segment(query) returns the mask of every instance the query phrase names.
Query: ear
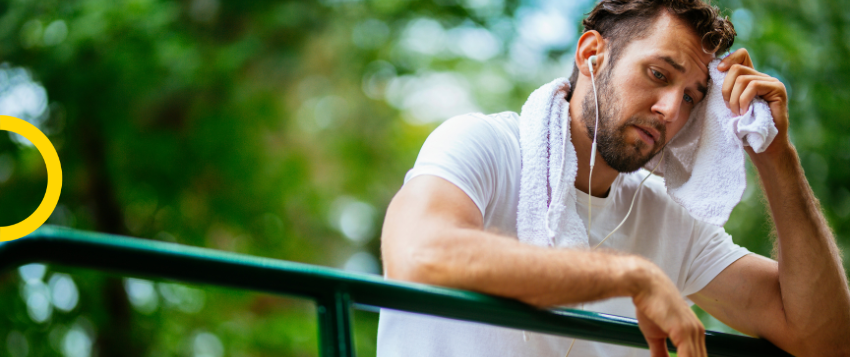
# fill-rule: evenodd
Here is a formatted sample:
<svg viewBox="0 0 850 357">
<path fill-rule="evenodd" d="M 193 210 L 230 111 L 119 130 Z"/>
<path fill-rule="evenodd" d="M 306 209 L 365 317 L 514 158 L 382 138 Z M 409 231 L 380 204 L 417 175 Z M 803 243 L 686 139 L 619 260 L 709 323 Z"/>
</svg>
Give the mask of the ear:
<svg viewBox="0 0 850 357">
<path fill-rule="evenodd" d="M 579 39 L 576 51 L 575 58 L 576 64 L 581 74 L 587 77 L 590 77 L 590 68 L 588 67 L 587 60 L 592 56 L 597 56 L 596 64 L 594 67 L 594 74 L 596 75 L 604 62 L 606 41 L 603 38 L 600 33 L 595 30 L 590 30 L 583 33 Z"/>
</svg>

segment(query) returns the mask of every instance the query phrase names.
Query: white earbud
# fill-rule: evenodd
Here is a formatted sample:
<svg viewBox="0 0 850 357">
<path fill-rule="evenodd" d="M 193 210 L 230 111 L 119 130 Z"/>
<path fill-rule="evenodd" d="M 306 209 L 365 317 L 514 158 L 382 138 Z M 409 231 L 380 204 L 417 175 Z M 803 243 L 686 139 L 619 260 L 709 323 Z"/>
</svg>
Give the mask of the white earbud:
<svg viewBox="0 0 850 357">
<path fill-rule="evenodd" d="M 594 70 L 594 66 L 596 65 L 597 61 L 597 56 L 595 55 L 593 55 L 589 57 L 587 61 L 590 71 L 593 72 Z"/>
</svg>

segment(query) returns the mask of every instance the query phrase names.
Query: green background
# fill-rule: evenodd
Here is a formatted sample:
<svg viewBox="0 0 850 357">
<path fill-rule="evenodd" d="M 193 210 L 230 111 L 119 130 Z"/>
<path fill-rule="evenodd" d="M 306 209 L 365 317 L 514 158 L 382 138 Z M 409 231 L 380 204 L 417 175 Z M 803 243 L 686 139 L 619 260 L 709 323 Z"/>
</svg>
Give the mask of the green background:
<svg viewBox="0 0 850 357">
<path fill-rule="evenodd" d="M 49 223 L 372 273 L 380 272 L 379 237 L 384 211 L 429 132 L 449 116 L 472 111 L 518 111 L 530 92 L 553 78 L 569 75 L 579 22 L 592 5 L 590 1 L 411 0 L 234 1 L 230 0 L 0 0 L 0 111 L 36 122 L 58 149 L 65 177 L 61 200 Z M 42 276 L 37 265 L 0 274 L 0 356 L 316 356 L 316 316 L 310 302 L 261 294 L 160 281 L 136 280 L 90 271 L 50 265 Z M 789 89 L 792 136 L 809 180 L 843 249 L 850 245 L 850 131 L 845 104 L 849 96 L 850 7 L 845 1 L 715 1 L 740 32 L 734 48 L 747 47 L 758 69 L 781 79 Z M 46 170 L 38 151 L 17 138 L 0 133 L 0 227 L 18 222 L 34 211 L 46 187 Z M 737 243 L 769 257 L 773 245 L 757 178 L 750 167 L 750 185 L 726 227 Z M 359 311 L 355 317 L 357 351 L 366 356 L 375 354 L 377 314 Z M 32 94 L 45 89 L 28 111 L 11 112 L 4 97 L 22 106 L 13 75 Z M 28 301 L 38 294 L 51 297 L 51 291 L 78 292 L 74 305 L 53 296 L 53 305 Z M 729 329 L 700 312 L 708 329 Z"/>
</svg>

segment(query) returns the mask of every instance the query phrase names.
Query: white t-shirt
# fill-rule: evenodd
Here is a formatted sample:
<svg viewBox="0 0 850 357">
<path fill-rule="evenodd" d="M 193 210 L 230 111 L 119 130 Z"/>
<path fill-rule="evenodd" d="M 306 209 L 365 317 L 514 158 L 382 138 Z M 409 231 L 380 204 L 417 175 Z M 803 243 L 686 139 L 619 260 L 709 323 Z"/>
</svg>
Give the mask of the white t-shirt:
<svg viewBox="0 0 850 357">
<path fill-rule="evenodd" d="M 472 114 L 453 118 L 440 125 L 426 140 L 413 168 L 406 174 L 405 183 L 418 175 L 434 175 L 447 180 L 463 190 L 480 209 L 486 230 L 498 232 L 502 235 L 516 237 L 517 211 L 521 171 L 521 157 L 519 143 L 519 117 L 516 113 L 505 112 L 492 115 Z M 619 230 L 604 242 L 603 247 L 642 256 L 659 265 L 684 296 L 697 293 L 726 267 L 749 252 L 735 243 L 723 229 L 694 219 L 667 195 L 662 177 L 654 176 L 647 180 L 636 201 L 631 215 Z M 459 356 L 564 356 L 573 340 L 569 338 L 383 309 L 380 314 L 377 355 L 381 357 L 400 356 Z M 590 197 L 593 207 L 593 223 L 589 243 L 592 248 L 617 226 L 625 216 L 640 182 L 649 172 L 642 170 L 635 173 L 618 175 L 607 198 Z M 570 356 L 649 356 L 648 350 L 577 340 Z M 583 305 L 585 310 L 635 318 L 635 308 L 630 298 L 614 298 Z M 588 195 L 577 189 L 577 212 L 586 226 Z M 555 242 L 555 246 L 563 246 L 563 242 Z"/>
</svg>

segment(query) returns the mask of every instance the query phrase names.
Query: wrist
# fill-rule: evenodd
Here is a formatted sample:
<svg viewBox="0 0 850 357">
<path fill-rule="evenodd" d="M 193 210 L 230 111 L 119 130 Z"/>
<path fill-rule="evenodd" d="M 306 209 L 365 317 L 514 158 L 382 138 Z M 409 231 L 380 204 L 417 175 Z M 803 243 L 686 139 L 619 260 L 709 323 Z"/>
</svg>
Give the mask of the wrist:
<svg viewBox="0 0 850 357">
<path fill-rule="evenodd" d="M 660 270 L 655 264 L 639 256 L 624 256 L 624 265 L 623 284 L 624 290 L 622 295 L 634 298 L 649 290 L 654 283 Z"/>
<path fill-rule="evenodd" d="M 773 171 L 780 167 L 785 166 L 791 162 L 796 161 L 797 155 L 795 147 L 787 140 L 778 140 L 773 143 L 762 153 L 755 153 L 751 148 L 747 147 L 747 151 L 753 164 L 759 172 L 763 172 L 765 170 Z"/>
</svg>

